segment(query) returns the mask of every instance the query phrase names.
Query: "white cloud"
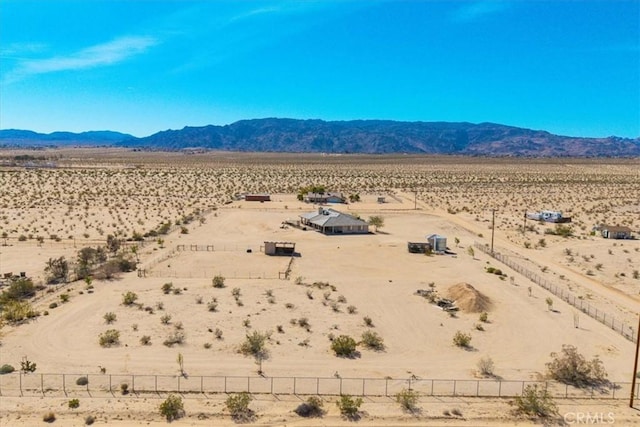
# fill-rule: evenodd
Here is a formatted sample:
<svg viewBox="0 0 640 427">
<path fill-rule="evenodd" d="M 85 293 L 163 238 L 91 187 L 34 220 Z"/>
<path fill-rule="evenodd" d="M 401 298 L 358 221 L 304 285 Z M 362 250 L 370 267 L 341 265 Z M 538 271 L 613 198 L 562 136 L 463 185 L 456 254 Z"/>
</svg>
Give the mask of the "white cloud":
<svg viewBox="0 0 640 427">
<path fill-rule="evenodd" d="M 480 0 L 478 1 L 470 2 L 458 7 L 454 13 L 453 18 L 455 21 L 464 23 L 475 21 L 489 15 L 501 12 L 507 9 L 509 5 L 505 0 Z"/>
<path fill-rule="evenodd" d="M 20 60 L 17 67 L 11 72 L 8 80 L 12 81 L 19 80 L 28 76 L 64 71 L 85 69 L 112 65 L 144 52 L 151 47 L 158 44 L 158 40 L 152 37 L 142 36 L 126 36 L 104 43 L 85 48 L 66 56 L 56 56 L 48 58 Z"/>
</svg>

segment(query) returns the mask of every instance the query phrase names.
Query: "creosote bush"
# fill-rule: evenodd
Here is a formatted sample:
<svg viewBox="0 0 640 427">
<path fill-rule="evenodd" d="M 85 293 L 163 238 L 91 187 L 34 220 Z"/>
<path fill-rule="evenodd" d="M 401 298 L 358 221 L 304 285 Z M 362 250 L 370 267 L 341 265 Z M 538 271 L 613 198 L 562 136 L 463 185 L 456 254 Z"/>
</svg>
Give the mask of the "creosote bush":
<svg viewBox="0 0 640 427">
<path fill-rule="evenodd" d="M 212 280 L 212 286 L 215 288 L 224 288 L 225 286 L 225 279 L 224 277 L 220 275 L 216 275 Z"/>
<path fill-rule="evenodd" d="M 99 335 L 99 342 L 100 346 L 105 347 L 109 347 L 114 346 L 119 344 L 119 338 L 120 334 L 118 330 L 110 329 Z"/>
<path fill-rule="evenodd" d="M 245 392 L 242 392 L 237 394 L 229 396 L 226 401 L 225 404 L 231 416 L 235 421 L 242 422 L 246 422 L 252 419 L 254 415 L 253 411 L 249 407 L 249 405 L 252 400 L 253 399 L 249 393 Z"/>
<path fill-rule="evenodd" d="M 590 361 L 586 360 L 584 356 L 578 353 L 577 348 L 571 345 L 563 345 L 560 354 L 556 353 L 551 353 L 552 360 L 546 364 L 549 376 L 558 381 L 578 387 L 599 386 L 606 384 L 607 380 L 607 374 L 600 359 L 596 356 Z"/>
<path fill-rule="evenodd" d="M 337 356 L 344 357 L 351 357 L 355 354 L 356 350 L 357 343 L 352 337 L 345 335 L 341 335 L 332 340 L 331 348 Z"/>
<path fill-rule="evenodd" d="M 368 330 L 363 332 L 362 336 L 361 343 L 368 348 L 378 351 L 382 351 L 385 347 L 384 342 L 381 336 L 374 331 Z"/>
<path fill-rule="evenodd" d="M 159 409 L 161 415 L 165 417 L 167 421 L 171 422 L 171 421 L 179 419 L 185 415 L 184 406 L 183 402 L 181 397 L 176 395 L 170 394 L 165 401 L 160 404 Z"/>
<path fill-rule="evenodd" d="M 321 398 L 316 396 L 312 396 L 307 399 L 307 401 L 300 404 L 294 411 L 298 415 L 302 417 L 322 417 L 324 414 L 323 406 L 323 402 Z"/>
<path fill-rule="evenodd" d="M 515 400 L 516 408 L 516 413 L 533 417 L 545 418 L 557 414 L 557 408 L 551 396 L 546 389 L 537 387 L 539 385 L 528 385 L 521 396 L 517 396 Z"/>
<path fill-rule="evenodd" d="M 403 409 L 410 412 L 414 412 L 418 409 L 417 405 L 419 397 L 419 393 L 417 391 L 409 389 L 404 389 L 395 395 L 397 401 Z"/>
<path fill-rule="evenodd" d="M 355 420 L 359 419 L 359 408 L 363 402 L 363 398 L 355 398 L 350 395 L 341 395 L 336 403 L 340 411 L 341 415 L 351 420 Z"/>
<path fill-rule="evenodd" d="M 453 342 L 456 346 L 464 348 L 470 348 L 471 336 L 472 335 L 464 333 L 460 331 L 458 331 L 454 334 L 453 341 Z"/>
<path fill-rule="evenodd" d="M 55 415 L 51 410 L 43 415 L 43 421 L 48 423 L 52 423 L 56 420 L 56 416 Z"/>
</svg>

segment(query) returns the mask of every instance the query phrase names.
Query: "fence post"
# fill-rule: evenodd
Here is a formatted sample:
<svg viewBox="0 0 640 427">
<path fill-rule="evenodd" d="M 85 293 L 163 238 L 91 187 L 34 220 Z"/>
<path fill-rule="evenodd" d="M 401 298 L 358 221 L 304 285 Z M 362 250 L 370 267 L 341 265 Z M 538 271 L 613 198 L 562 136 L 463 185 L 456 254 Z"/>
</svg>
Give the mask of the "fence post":
<svg viewBox="0 0 640 427">
<path fill-rule="evenodd" d="M 340 378 L 340 395 L 342 395 L 342 388 L 343 382 L 342 378 Z"/>
<path fill-rule="evenodd" d="M 154 375 L 155 390 L 156 394 L 158 394 L 157 379 L 157 375 Z"/>
<path fill-rule="evenodd" d="M 203 376 L 201 376 L 200 387 L 201 385 L 201 393 L 203 393 L 204 395 L 203 384 Z"/>
<path fill-rule="evenodd" d="M 453 396 L 456 396 L 456 392 L 457 380 L 454 380 L 453 391 Z"/>
<path fill-rule="evenodd" d="M 409 378 L 408 381 L 408 390 L 411 390 L 411 378 Z"/>
<path fill-rule="evenodd" d="M 250 378 L 251 377 L 247 376 L 247 392 L 250 393 Z"/>
<path fill-rule="evenodd" d="M 131 376 L 132 384 L 132 392 L 135 393 L 135 375 L 133 375 Z"/>
<path fill-rule="evenodd" d="M 616 383 L 613 383 L 612 388 L 612 399 L 615 399 L 615 395 L 616 385 L 617 387 Z"/>
<path fill-rule="evenodd" d="M 227 376 L 224 376 L 224 392 L 227 393 Z"/>
<path fill-rule="evenodd" d="M 317 377 L 316 380 L 316 395 L 319 395 L 319 379 L 321 378 Z"/>
<path fill-rule="evenodd" d="M 270 389 L 272 395 L 273 393 L 273 377 L 271 377 L 270 380 Z"/>
<path fill-rule="evenodd" d="M 433 396 L 434 390 L 434 381 L 432 378 L 431 382 L 431 386 L 430 395 Z"/>
<path fill-rule="evenodd" d="M 388 396 L 388 378 L 386 378 L 385 381 L 385 396 Z"/>
<path fill-rule="evenodd" d="M 109 374 L 109 390 L 113 395 L 112 380 L 112 376 L 113 375 Z"/>
<path fill-rule="evenodd" d="M 298 394 L 296 392 L 296 377 L 294 377 L 293 380 L 294 380 L 293 383 L 293 393 L 294 395 Z"/>
<path fill-rule="evenodd" d="M 178 375 L 177 380 L 177 391 L 180 392 L 180 377 L 182 376 Z"/>
<path fill-rule="evenodd" d="M 475 381 L 477 382 L 476 393 L 476 397 L 480 396 L 479 395 L 479 380 Z"/>
<path fill-rule="evenodd" d="M 62 374 L 63 386 L 63 391 L 66 397 L 67 394 L 66 389 L 66 375 L 64 374 Z M 22 389 L 21 392 L 22 394 Z"/>
<path fill-rule="evenodd" d="M 22 377 L 23 373 L 21 371 L 19 374 L 19 383 L 20 393 L 21 397 L 23 395 L 22 386 Z"/>
<path fill-rule="evenodd" d="M 501 391 L 502 381 L 499 381 L 499 384 L 498 397 L 502 397 L 501 395 Z"/>
<path fill-rule="evenodd" d="M 363 378 L 362 381 L 362 396 L 365 396 L 365 378 Z"/>
</svg>

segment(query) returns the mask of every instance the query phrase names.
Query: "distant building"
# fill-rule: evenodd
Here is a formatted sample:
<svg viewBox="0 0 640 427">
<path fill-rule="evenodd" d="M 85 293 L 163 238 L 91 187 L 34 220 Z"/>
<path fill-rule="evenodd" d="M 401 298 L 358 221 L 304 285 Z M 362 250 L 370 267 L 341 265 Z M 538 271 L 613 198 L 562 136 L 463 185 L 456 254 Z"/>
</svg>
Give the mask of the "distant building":
<svg viewBox="0 0 640 427">
<path fill-rule="evenodd" d="M 632 231 L 629 227 L 623 226 L 611 226 L 604 224 L 594 227 L 594 231 L 599 231 L 602 237 L 609 239 L 632 239 Z"/>
<path fill-rule="evenodd" d="M 567 223 L 571 222 L 571 218 L 563 216 L 562 212 L 558 211 L 543 210 L 539 212 L 529 212 L 525 213 L 525 217 L 528 219 L 553 223 Z"/>
<path fill-rule="evenodd" d="M 427 253 L 431 251 L 431 244 L 427 242 L 408 242 L 407 247 L 408 245 L 408 251 L 411 253 L 419 253 L 423 254 Z"/>
<path fill-rule="evenodd" d="M 320 207 L 317 211 L 311 212 L 306 214 L 300 215 L 301 220 L 300 222 L 302 226 L 310 227 L 325 234 L 365 234 L 369 232 L 368 223 L 351 215 L 342 213 L 329 208 Z"/>
<path fill-rule="evenodd" d="M 377 203 L 384 204 L 382 203 L 386 203 L 386 201 L 385 197 L 381 196 L 380 196 L 378 197 L 377 198 Z"/>
<path fill-rule="evenodd" d="M 445 252 L 447 249 L 447 241 L 446 237 L 441 235 L 436 234 L 432 234 L 427 237 L 427 241 L 430 245 L 434 252 Z"/>
<path fill-rule="evenodd" d="M 264 241 L 264 253 L 267 255 L 286 255 L 291 256 L 295 254 L 295 243 L 291 242 L 282 242 Z"/>
<path fill-rule="evenodd" d="M 265 193 L 260 193 L 258 194 L 246 194 L 244 198 L 246 202 L 247 201 L 258 201 L 260 202 L 271 201 L 270 196 L 269 194 Z"/>
<path fill-rule="evenodd" d="M 345 203 L 346 200 L 342 193 L 336 192 L 330 192 L 326 193 L 307 193 L 304 197 L 304 201 L 308 203 L 317 203 L 321 204 L 332 203 Z"/>
</svg>

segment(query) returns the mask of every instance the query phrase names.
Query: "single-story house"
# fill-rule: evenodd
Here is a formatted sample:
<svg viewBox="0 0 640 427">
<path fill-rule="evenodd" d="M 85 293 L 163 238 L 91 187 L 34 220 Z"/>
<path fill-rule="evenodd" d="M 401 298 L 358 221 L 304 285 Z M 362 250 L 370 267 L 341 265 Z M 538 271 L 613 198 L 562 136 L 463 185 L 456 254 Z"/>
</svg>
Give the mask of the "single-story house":
<svg viewBox="0 0 640 427">
<path fill-rule="evenodd" d="M 629 227 L 623 226 L 611 226 L 603 224 L 596 227 L 594 231 L 599 231 L 602 237 L 610 239 L 632 239 L 632 234 L 631 236 L 632 231 Z"/>
<path fill-rule="evenodd" d="M 246 202 L 247 201 L 257 201 L 262 202 L 267 201 L 271 201 L 270 196 L 270 194 L 264 193 L 261 193 L 257 194 L 246 194 L 244 198 Z"/>
<path fill-rule="evenodd" d="M 306 193 L 304 197 L 304 201 L 308 203 L 318 203 L 322 204 L 331 203 L 345 203 L 346 200 L 342 193 L 334 192 L 330 192 L 326 193 Z"/>
<path fill-rule="evenodd" d="M 321 207 L 316 211 L 300 215 L 301 221 L 301 225 L 310 227 L 325 234 L 365 234 L 369 232 L 369 226 L 367 222 L 348 214 L 342 213 L 329 208 Z"/>
<path fill-rule="evenodd" d="M 441 235 L 436 234 L 432 234 L 426 237 L 427 241 L 431 246 L 434 252 L 445 252 L 447 249 L 447 241 L 446 237 Z"/>
</svg>

